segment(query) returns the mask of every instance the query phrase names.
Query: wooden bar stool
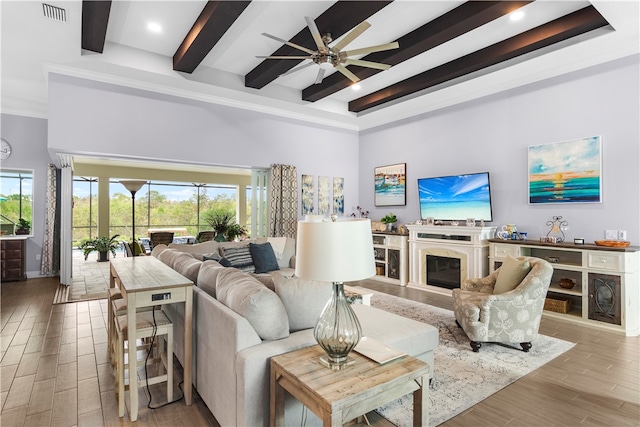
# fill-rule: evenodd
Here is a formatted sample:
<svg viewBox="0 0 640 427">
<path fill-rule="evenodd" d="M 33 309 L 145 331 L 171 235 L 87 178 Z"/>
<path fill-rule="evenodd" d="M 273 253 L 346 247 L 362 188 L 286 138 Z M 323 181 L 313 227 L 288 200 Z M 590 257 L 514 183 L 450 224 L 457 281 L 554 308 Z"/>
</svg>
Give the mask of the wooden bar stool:
<svg viewBox="0 0 640 427">
<path fill-rule="evenodd" d="M 150 362 L 158 364 L 158 375 L 139 383 L 141 387 L 162 382 L 167 382 L 167 402 L 171 402 L 173 398 L 173 324 L 161 310 L 138 312 L 136 318 L 136 336 L 141 339 L 150 338 L 154 335 L 154 323 L 156 330 L 155 334 L 158 345 L 157 349 L 158 353 Z M 125 397 L 125 390 L 129 388 L 125 381 L 125 370 L 129 369 L 129 376 L 137 374 L 137 367 L 145 365 L 146 359 L 125 362 L 125 341 L 127 341 L 127 314 L 114 317 L 114 328 L 116 339 L 116 391 L 118 399 L 119 417 L 124 417 Z M 142 345 L 150 351 L 155 351 L 148 345 Z M 130 393 L 137 393 L 137 390 L 130 390 Z M 128 343 L 128 345 L 137 345 L 137 343 Z M 163 372 L 166 367 L 166 373 Z"/>
</svg>

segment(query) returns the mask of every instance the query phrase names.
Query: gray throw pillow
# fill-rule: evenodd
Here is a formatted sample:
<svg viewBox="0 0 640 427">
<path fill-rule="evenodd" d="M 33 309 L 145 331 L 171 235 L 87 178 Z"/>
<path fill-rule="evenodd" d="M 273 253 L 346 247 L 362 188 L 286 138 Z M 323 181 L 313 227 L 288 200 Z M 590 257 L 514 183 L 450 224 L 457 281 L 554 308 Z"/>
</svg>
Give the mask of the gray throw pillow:
<svg viewBox="0 0 640 427">
<path fill-rule="evenodd" d="M 238 269 L 244 272 L 250 273 L 254 272 L 255 268 L 249 247 L 250 246 L 246 245 L 241 247 L 225 247 L 221 248 L 222 253 L 224 258 L 230 263 L 230 266 Z M 222 266 L 224 264 L 221 262 Z"/>
<path fill-rule="evenodd" d="M 323 309 L 329 300 L 332 292 L 333 285 L 329 282 L 305 280 L 295 277 L 287 278 L 275 271 L 272 275 L 274 280 L 276 293 L 280 298 L 286 310 L 289 321 L 290 332 L 293 332 L 310 328 L 314 328 Z"/>
<path fill-rule="evenodd" d="M 261 244 L 250 243 L 249 248 L 255 269 L 255 273 L 265 273 L 278 270 L 280 269 L 279 265 L 271 244 L 269 242 Z"/>
</svg>

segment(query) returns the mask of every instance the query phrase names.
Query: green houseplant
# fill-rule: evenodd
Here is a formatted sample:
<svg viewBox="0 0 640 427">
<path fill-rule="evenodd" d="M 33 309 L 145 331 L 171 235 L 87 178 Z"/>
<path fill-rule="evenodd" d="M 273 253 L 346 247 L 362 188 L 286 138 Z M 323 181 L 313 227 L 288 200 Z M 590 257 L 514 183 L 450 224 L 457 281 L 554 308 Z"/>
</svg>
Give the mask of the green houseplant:
<svg viewBox="0 0 640 427">
<path fill-rule="evenodd" d="M 381 220 L 382 223 L 386 224 L 387 228 L 387 231 L 391 231 L 393 227 L 393 224 L 397 223 L 397 219 L 396 215 L 390 212 L 389 214 L 384 216 Z"/>
<path fill-rule="evenodd" d="M 120 244 L 116 239 L 120 236 L 116 234 L 110 238 L 105 236 L 92 239 L 85 240 L 77 247 L 83 251 L 85 261 L 91 252 L 97 251 L 99 254 L 98 262 L 103 262 L 108 261 L 108 255 L 109 251 L 115 257 L 117 247 L 118 248 Z"/>
<path fill-rule="evenodd" d="M 228 241 L 233 241 L 236 237 L 240 237 L 246 235 L 247 231 L 245 227 L 236 223 L 235 213 L 223 210 L 214 210 L 204 213 L 204 219 L 215 232 L 215 240 L 219 242 Z"/>
<path fill-rule="evenodd" d="M 15 229 L 15 234 L 18 235 L 24 235 L 29 234 L 31 226 L 30 222 L 24 218 L 20 218 L 17 223 Z"/>
</svg>

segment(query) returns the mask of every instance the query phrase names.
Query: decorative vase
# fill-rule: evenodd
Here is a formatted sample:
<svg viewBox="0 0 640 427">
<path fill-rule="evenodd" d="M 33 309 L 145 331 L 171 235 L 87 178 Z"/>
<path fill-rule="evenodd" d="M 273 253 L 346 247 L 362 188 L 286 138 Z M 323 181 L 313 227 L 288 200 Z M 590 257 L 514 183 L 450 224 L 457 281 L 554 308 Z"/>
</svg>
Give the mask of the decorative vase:
<svg viewBox="0 0 640 427">
<path fill-rule="evenodd" d="M 327 365 L 333 369 L 338 370 L 347 363 L 347 357 L 349 353 L 358 343 L 362 335 L 362 331 L 359 321 L 345 297 L 344 292 L 343 283 L 338 282 L 333 284 L 333 292 L 331 298 L 324 308 L 319 318 L 314 330 L 314 338 L 327 354 Z"/>
<path fill-rule="evenodd" d="M 108 252 L 102 252 L 100 250 L 98 260 L 98 262 L 107 262 L 108 260 Z"/>
<path fill-rule="evenodd" d="M 387 223 L 386 226 L 386 230 L 390 232 L 393 231 L 393 226 L 394 228 L 395 223 Z"/>
</svg>

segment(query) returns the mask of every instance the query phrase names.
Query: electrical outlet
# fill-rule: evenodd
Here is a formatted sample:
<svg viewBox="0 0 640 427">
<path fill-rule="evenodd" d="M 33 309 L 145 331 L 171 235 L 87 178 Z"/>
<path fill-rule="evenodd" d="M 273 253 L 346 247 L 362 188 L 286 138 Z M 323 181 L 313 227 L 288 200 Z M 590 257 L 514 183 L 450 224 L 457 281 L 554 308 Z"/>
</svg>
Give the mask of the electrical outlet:
<svg viewBox="0 0 640 427">
<path fill-rule="evenodd" d="M 627 234 L 626 230 L 619 230 L 618 235 L 618 239 L 621 240 L 626 240 L 627 238 Z"/>
<path fill-rule="evenodd" d="M 610 240 L 614 240 L 618 239 L 618 231 L 616 230 L 606 230 L 605 233 L 605 239 Z"/>
<path fill-rule="evenodd" d="M 41 259 L 41 254 L 36 254 L 36 261 L 40 261 Z"/>
</svg>

